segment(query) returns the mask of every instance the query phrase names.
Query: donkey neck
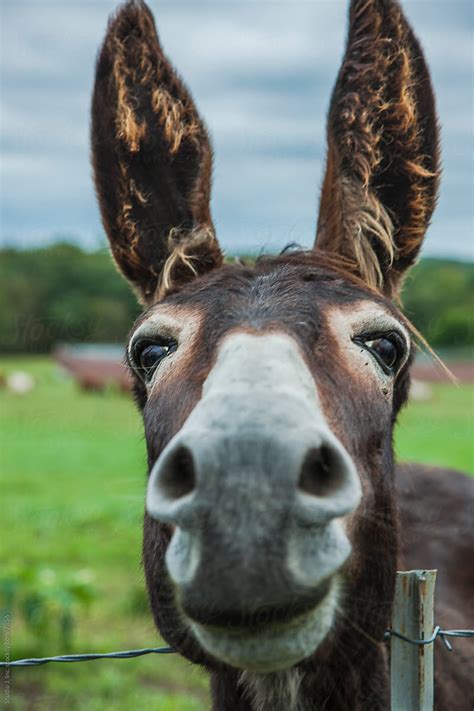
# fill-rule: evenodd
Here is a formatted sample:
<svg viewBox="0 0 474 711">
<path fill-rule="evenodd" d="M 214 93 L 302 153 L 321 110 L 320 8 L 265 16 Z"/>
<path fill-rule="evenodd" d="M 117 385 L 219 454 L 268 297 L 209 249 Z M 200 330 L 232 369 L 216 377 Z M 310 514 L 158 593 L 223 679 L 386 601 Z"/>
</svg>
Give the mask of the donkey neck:
<svg viewBox="0 0 474 711">
<path fill-rule="evenodd" d="M 211 680 L 213 711 L 321 711 L 326 708 L 335 711 L 346 711 L 350 708 L 356 711 L 363 711 L 368 708 L 374 711 L 385 711 L 389 706 L 389 681 L 387 651 L 383 644 L 375 646 L 368 643 L 362 658 L 355 659 L 344 654 L 345 644 L 341 641 L 331 656 L 322 664 L 308 664 L 306 668 L 297 668 L 260 676 L 232 670 L 213 672 Z"/>
</svg>

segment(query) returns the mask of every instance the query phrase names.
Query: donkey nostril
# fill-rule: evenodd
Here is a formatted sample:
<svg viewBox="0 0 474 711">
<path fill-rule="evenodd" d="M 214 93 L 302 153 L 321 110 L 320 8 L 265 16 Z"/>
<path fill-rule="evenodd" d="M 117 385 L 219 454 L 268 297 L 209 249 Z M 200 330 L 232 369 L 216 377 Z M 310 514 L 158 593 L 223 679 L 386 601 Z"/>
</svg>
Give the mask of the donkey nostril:
<svg viewBox="0 0 474 711">
<path fill-rule="evenodd" d="M 330 446 L 322 445 L 319 449 L 313 448 L 307 454 L 303 463 L 297 487 L 305 493 L 315 496 L 322 497 L 332 494 L 338 489 L 343 479 L 343 470 L 338 455 Z"/>
<path fill-rule="evenodd" d="M 162 496 L 169 500 L 176 500 L 182 498 L 191 493 L 194 489 L 196 484 L 194 461 L 191 453 L 186 447 L 182 446 L 176 450 L 159 478 L 158 484 L 161 491 Z"/>
</svg>

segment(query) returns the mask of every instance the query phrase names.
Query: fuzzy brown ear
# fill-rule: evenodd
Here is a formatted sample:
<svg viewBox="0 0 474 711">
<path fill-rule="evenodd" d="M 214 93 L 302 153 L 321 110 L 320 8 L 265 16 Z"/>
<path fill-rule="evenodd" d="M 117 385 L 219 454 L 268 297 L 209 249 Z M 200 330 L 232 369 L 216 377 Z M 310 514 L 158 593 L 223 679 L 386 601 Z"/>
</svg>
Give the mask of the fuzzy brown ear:
<svg viewBox="0 0 474 711">
<path fill-rule="evenodd" d="M 316 248 L 341 256 L 354 272 L 372 286 L 393 297 L 400 287 L 403 274 L 415 261 L 436 203 L 439 173 L 438 130 L 433 93 L 429 74 L 419 43 L 395 0 L 351 0 L 348 38 L 344 59 L 333 91 L 328 118 L 328 147 L 326 171 L 322 189 Z"/>
<path fill-rule="evenodd" d="M 162 51 L 150 11 L 142 0 L 131 0 L 123 5 L 109 24 L 105 40 L 98 59 L 92 105 L 92 155 L 95 180 L 103 222 L 117 266 L 135 287 L 144 303 L 152 303 L 165 290 L 181 279 L 204 272 L 222 262 L 222 256 L 215 235 L 210 212 L 210 195 L 212 152 L 208 136 L 190 95 Z"/>
</svg>

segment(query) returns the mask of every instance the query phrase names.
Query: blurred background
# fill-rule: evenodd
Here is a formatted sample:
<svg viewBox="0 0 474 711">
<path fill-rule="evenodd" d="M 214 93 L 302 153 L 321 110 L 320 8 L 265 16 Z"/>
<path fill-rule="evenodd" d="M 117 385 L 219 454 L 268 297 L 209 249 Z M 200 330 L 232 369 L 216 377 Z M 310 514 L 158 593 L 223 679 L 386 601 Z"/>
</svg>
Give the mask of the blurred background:
<svg viewBox="0 0 474 711">
<path fill-rule="evenodd" d="M 113 650 L 160 645 L 147 610 L 140 559 L 141 524 L 146 468 L 141 424 L 128 392 L 129 381 L 121 365 L 124 340 L 140 309 L 110 260 L 92 187 L 88 141 L 90 99 L 96 53 L 115 3 L 110 0 L 1 0 L 1 100 L 0 407 L 1 428 L 0 607 L 4 628 L 2 658 Z M 324 125 L 329 96 L 342 54 L 346 23 L 346 3 L 336 0 L 151 0 L 163 46 L 191 89 L 215 142 L 213 212 L 219 238 L 229 257 L 279 251 L 289 242 L 312 245 L 325 150 Z M 474 272 L 472 140 L 473 77 L 472 0 L 406 0 L 402 3 L 425 49 L 432 72 L 442 129 L 444 174 L 438 209 L 427 237 L 421 261 L 411 273 L 402 297 L 406 313 L 459 379 L 456 387 L 423 354 L 417 359 L 411 400 L 397 427 L 395 444 L 398 457 L 474 472 L 473 440 L 474 400 Z M 10 702 L 15 709 L 136 709 L 207 709 L 207 682 L 200 672 L 176 656 L 11 671 Z"/>
</svg>

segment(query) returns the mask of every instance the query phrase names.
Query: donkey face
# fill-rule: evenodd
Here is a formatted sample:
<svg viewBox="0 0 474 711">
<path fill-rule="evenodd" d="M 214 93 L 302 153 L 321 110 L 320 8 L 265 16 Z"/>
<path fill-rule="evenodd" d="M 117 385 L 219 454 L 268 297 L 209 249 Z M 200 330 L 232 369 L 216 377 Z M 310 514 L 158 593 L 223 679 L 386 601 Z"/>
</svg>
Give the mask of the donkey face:
<svg viewBox="0 0 474 711">
<path fill-rule="evenodd" d="M 437 132 L 431 85 L 419 46 L 395 1 L 352 1 L 348 44 L 329 109 L 327 166 L 322 192 L 316 249 L 259 260 L 253 267 L 223 264 L 209 210 L 211 151 L 207 134 L 188 93 L 162 52 L 150 12 L 142 2 L 127 2 L 110 24 L 97 66 L 92 133 L 95 177 L 104 223 L 117 264 L 148 307 L 131 332 L 127 353 L 144 419 L 149 465 L 144 536 L 144 560 L 150 601 L 158 627 L 167 640 L 190 659 L 215 667 L 222 664 L 259 673 L 283 669 L 321 652 L 320 642 L 333 643 L 346 616 L 381 638 L 390 604 L 396 561 L 396 533 L 392 501 L 392 429 L 398 409 L 407 397 L 410 329 L 392 301 L 405 270 L 414 262 L 434 206 L 437 182 Z M 369 604 L 373 590 L 382 604 L 375 611 Z"/>
</svg>

